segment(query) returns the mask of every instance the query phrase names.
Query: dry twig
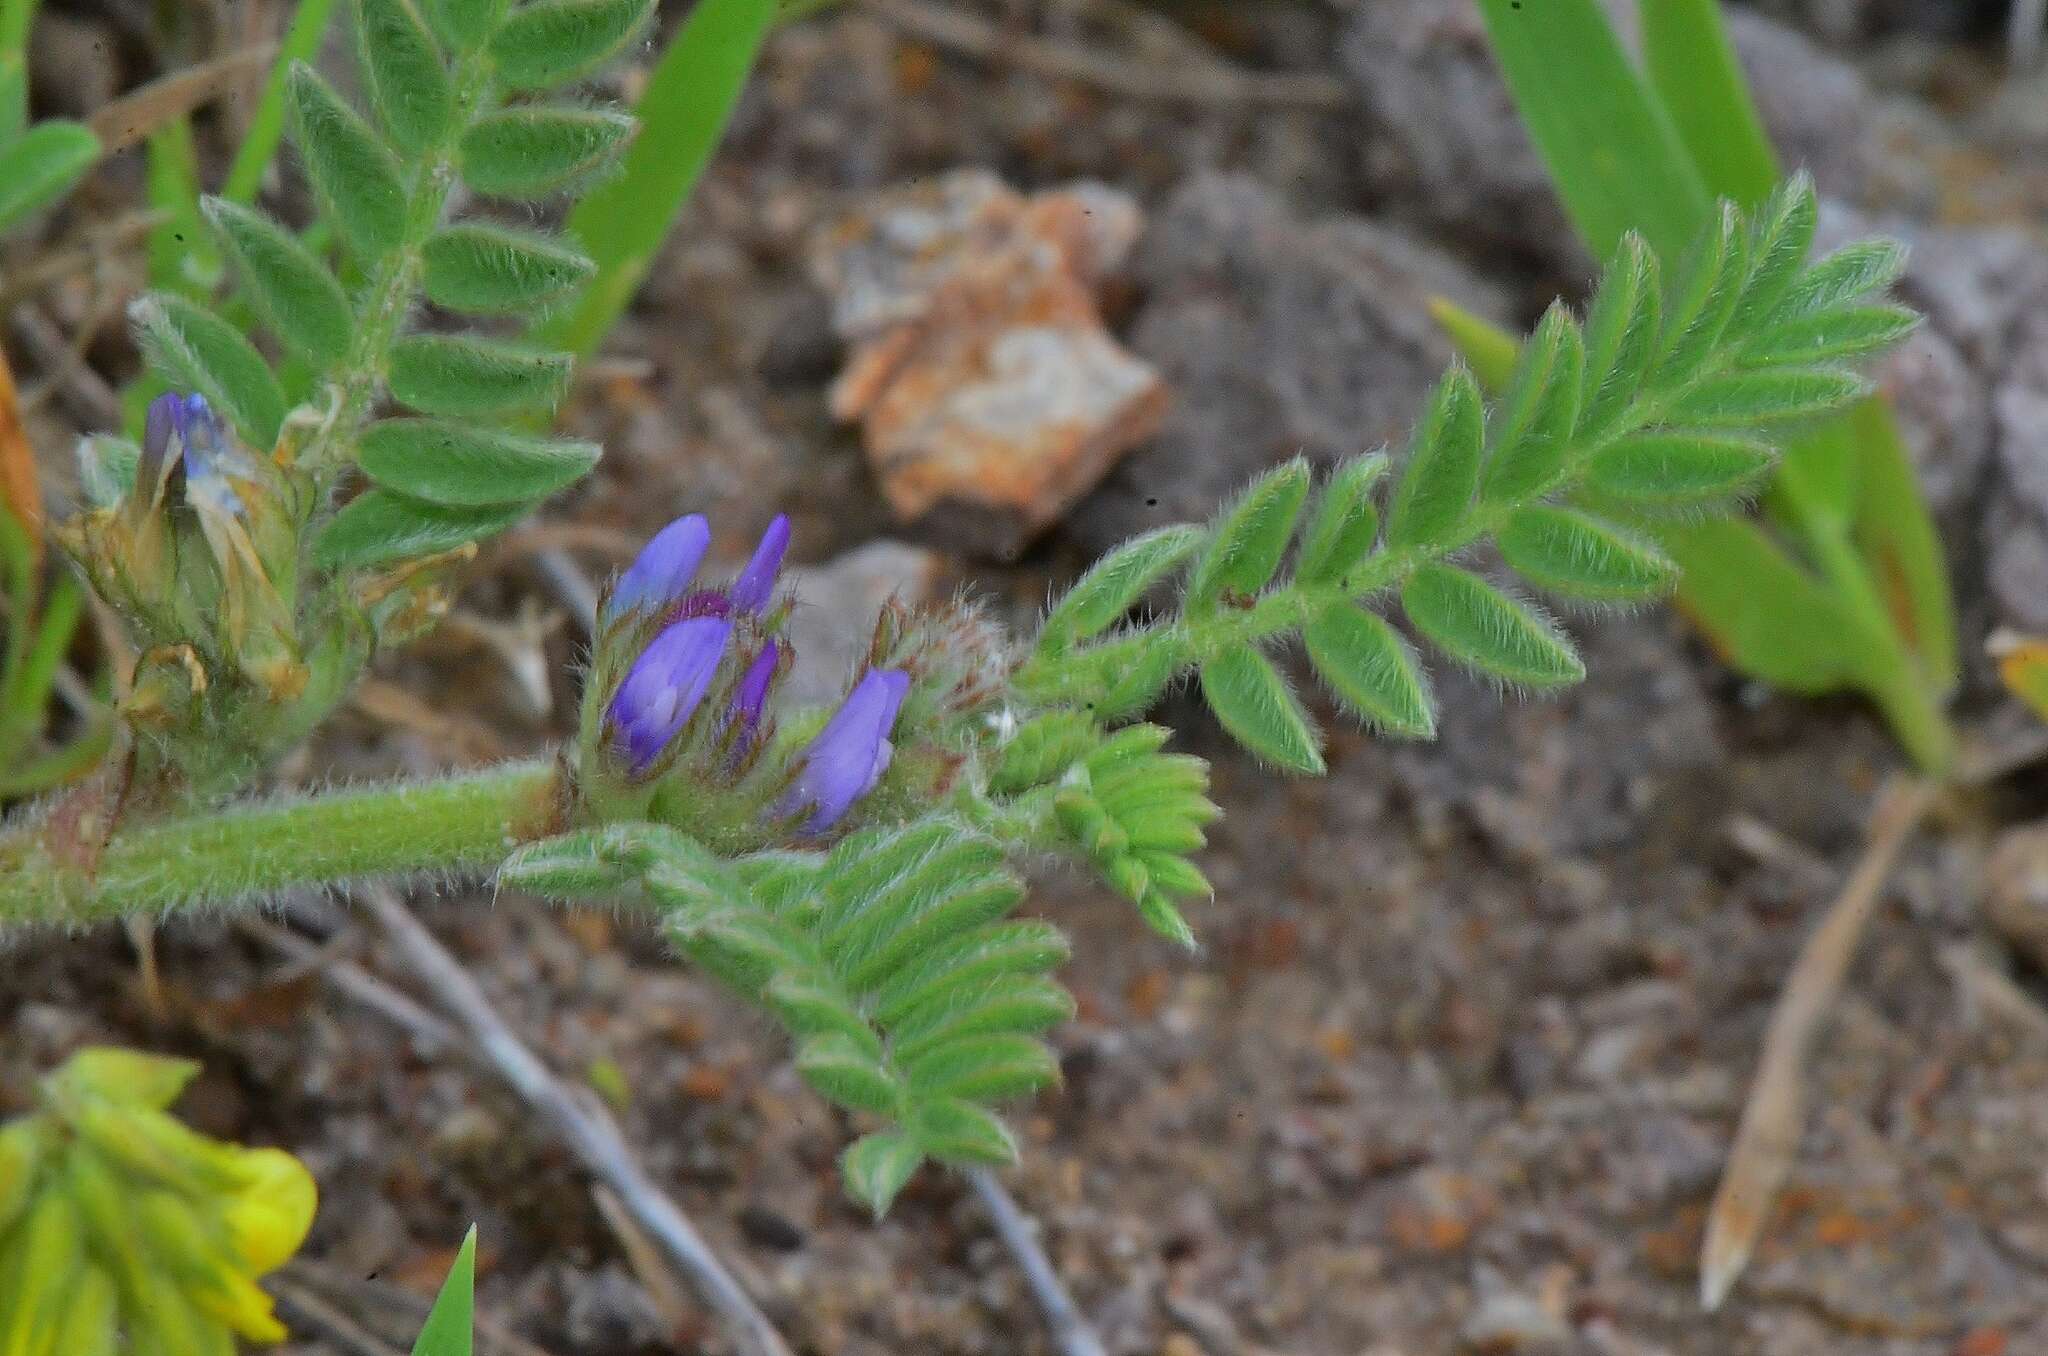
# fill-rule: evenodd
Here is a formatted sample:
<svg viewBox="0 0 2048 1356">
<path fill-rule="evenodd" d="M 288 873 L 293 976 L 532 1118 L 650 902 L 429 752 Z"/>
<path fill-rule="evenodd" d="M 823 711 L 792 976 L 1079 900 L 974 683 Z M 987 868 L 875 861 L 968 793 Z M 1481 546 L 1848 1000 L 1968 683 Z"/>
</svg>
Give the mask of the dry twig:
<svg viewBox="0 0 2048 1356">
<path fill-rule="evenodd" d="M 102 143 L 102 155 L 112 155 L 143 140 L 153 132 L 236 87 L 249 72 L 266 68 L 276 55 L 276 44 L 266 43 L 242 49 L 159 78 L 103 106 L 93 114 L 88 123 Z"/>
<path fill-rule="evenodd" d="M 959 10 L 921 0 L 861 0 L 866 9 L 905 33 L 992 64 L 1005 64 L 1049 78 L 1081 82 L 1127 98 L 1210 107 L 1259 107 L 1338 111 L 1352 107 L 1352 95 L 1340 80 L 1318 73 L 1266 73 L 1245 71 L 1217 59 L 1171 66 L 1148 66 L 1010 31 Z"/>
<path fill-rule="evenodd" d="M 390 889 L 372 885 L 358 895 L 413 970 L 467 1034 L 476 1052 L 560 1135 L 592 1175 L 614 1191 L 639 1226 L 655 1240 L 671 1263 L 691 1279 L 706 1302 L 730 1324 L 749 1356 L 792 1356 L 781 1336 L 679 1208 L 647 1175 L 608 1119 L 558 1081 L 506 1025 L 459 961 L 444 949 Z"/>
<path fill-rule="evenodd" d="M 1019 1263 L 1037 1303 L 1047 1319 L 1055 1346 L 1065 1356 L 1106 1356 L 1104 1346 L 1060 1280 L 1050 1260 L 1038 1242 L 1036 1225 L 1020 1208 L 990 1170 L 973 1168 L 967 1175 L 976 1194 L 991 1217 L 1000 1238 Z"/>
<path fill-rule="evenodd" d="M 1709 1311 L 1719 1306 L 1746 1264 L 1794 1156 L 1804 1121 L 1804 1062 L 1821 1023 L 1839 991 L 1856 948 L 1899 853 L 1931 807 L 1940 788 L 1934 783 L 1915 780 L 1891 785 L 1878 803 L 1864 851 L 1848 880 L 1799 955 L 1776 1004 L 1733 1147 L 1707 1220 L 1700 1262 L 1700 1301 Z"/>
</svg>

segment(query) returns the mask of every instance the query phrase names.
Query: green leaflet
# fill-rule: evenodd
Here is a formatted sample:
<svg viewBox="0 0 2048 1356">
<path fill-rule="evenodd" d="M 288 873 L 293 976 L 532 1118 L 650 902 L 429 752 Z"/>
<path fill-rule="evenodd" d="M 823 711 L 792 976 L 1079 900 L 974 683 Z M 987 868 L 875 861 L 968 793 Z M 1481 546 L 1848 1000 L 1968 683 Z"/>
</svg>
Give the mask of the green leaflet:
<svg viewBox="0 0 2048 1356">
<path fill-rule="evenodd" d="M 310 361 L 323 365 L 339 362 L 349 347 L 354 321 L 347 299 L 334 275 L 295 236 L 258 211 L 215 197 L 202 198 L 201 210 L 234 261 L 245 294 L 270 331 Z"/>
<path fill-rule="evenodd" d="M 326 218 L 333 221 L 343 240 L 360 259 L 374 258 L 397 246 L 404 232 L 407 199 L 397 159 L 362 118 L 307 63 L 298 62 L 291 69 L 286 87 L 297 147 Z"/>
<path fill-rule="evenodd" d="M 425 16 L 437 37 L 452 51 L 465 54 L 480 49 L 499 25 L 509 0 L 421 0 Z"/>
<path fill-rule="evenodd" d="M 1459 367 L 1442 379 L 1423 419 L 1414 432 L 1407 463 L 1399 481 L 1389 513 L 1387 540 L 1392 547 L 1411 547 L 1444 540 L 1454 532 L 1468 510 L 1477 485 L 1485 432 L 1483 402 L 1470 373 Z"/>
<path fill-rule="evenodd" d="M 1677 583 L 1678 566 L 1653 544 L 1617 526 L 1581 512 L 1539 505 L 1522 508 L 1509 517 L 1497 539 L 1504 559 L 1515 570 L 1533 582 L 1563 596 L 1594 601 L 1635 601 L 1657 596 Z"/>
<path fill-rule="evenodd" d="M 327 524 L 314 541 L 313 558 L 318 566 L 333 571 L 365 569 L 402 560 L 423 557 L 451 550 L 504 530 L 526 513 L 527 503 L 467 509 L 437 506 L 383 489 L 371 489 L 356 497 Z"/>
<path fill-rule="evenodd" d="M 1304 644 L 1318 675 L 1350 708 L 1376 727 L 1396 735 L 1429 740 L 1435 736 L 1435 706 L 1425 678 L 1410 647 L 1385 620 L 1354 605 L 1340 602 L 1326 609 L 1304 629 Z"/>
<path fill-rule="evenodd" d="M 1538 496 L 1553 488 L 1562 474 L 1577 422 L 1584 380 L 1585 358 L 1583 339 L 1568 309 L 1559 302 L 1550 307 L 1522 351 L 1502 404 L 1494 444 L 1486 463 L 1481 484 L 1482 495 L 1489 503 L 1514 502 Z"/>
<path fill-rule="evenodd" d="M 1584 668 L 1570 642 L 1546 618 L 1467 571 L 1441 565 L 1428 565 L 1418 569 L 1401 589 L 1403 610 L 1418 631 L 1451 657 L 1475 669 L 1512 683 L 1538 688 L 1555 687 L 1583 679 Z"/>
<path fill-rule="evenodd" d="M 1792 368 L 1731 374 L 1698 383 L 1674 403 L 1670 414 L 1679 423 L 1707 429 L 1749 429 L 1770 423 L 1808 418 L 1836 410 L 1868 391 L 1869 383 L 1857 374 L 1814 368 Z"/>
<path fill-rule="evenodd" d="M 1040 627 L 1038 650 L 1049 653 L 1095 637 L 1124 618 L 1151 587 L 1182 563 L 1205 538 L 1202 529 L 1176 525 L 1148 533 L 1123 544 L 1099 560 L 1064 596 Z"/>
<path fill-rule="evenodd" d="M 651 0 L 531 0 L 511 13 L 489 41 L 499 78 L 515 90 L 551 89 L 586 75 L 611 61 L 629 43 L 653 11 Z"/>
<path fill-rule="evenodd" d="M 1605 436 L 1636 396 L 1650 372 L 1662 325 L 1660 272 L 1657 259 L 1641 236 L 1631 232 L 1623 239 L 1607 269 L 1590 308 L 1585 329 L 1586 402 L 1580 423 L 1580 436 L 1589 441 Z M 1454 334 L 1454 341 L 1463 349 L 1468 338 Z"/>
<path fill-rule="evenodd" d="M 425 266 L 424 291 L 434 303 L 453 310 L 477 314 L 517 313 L 556 301 L 590 276 L 593 267 L 590 260 L 557 238 L 488 223 L 466 222 L 445 228 L 428 239 L 423 252 Z"/>
<path fill-rule="evenodd" d="M 182 297 L 164 293 L 150 293 L 133 304 L 129 315 L 152 365 L 171 383 L 204 395 L 250 447 L 267 452 L 275 442 L 286 411 L 286 400 L 266 362 L 245 337 L 219 318 Z"/>
<path fill-rule="evenodd" d="M 1348 459 L 1333 473 L 1318 499 L 1316 509 L 1304 536 L 1294 578 L 1303 583 L 1333 582 L 1362 561 L 1371 550 L 1378 535 L 1379 519 L 1372 495 L 1388 466 L 1388 460 L 1382 453 Z"/>
<path fill-rule="evenodd" d="M 1587 465 L 1588 484 L 1607 496 L 1652 505 L 1684 505 L 1746 493 L 1755 488 L 1770 471 L 1776 458 L 1769 445 L 1745 436 L 1656 430 L 1620 439 L 1595 454 Z"/>
<path fill-rule="evenodd" d="M 595 443 L 537 438 L 463 421 L 423 419 L 391 419 L 370 425 L 358 439 L 357 460 L 364 472 L 379 484 L 417 499 L 448 506 L 478 506 L 525 503 L 541 498 L 585 475 L 598 459 L 601 451 Z"/>
<path fill-rule="evenodd" d="M 915 1137 L 903 1130 L 869 1133 L 848 1146 L 840 1158 L 841 1172 L 848 1194 L 867 1207 L 878 1221 L 887 1211 L 889 1206 L 923 1161 L 924 1152 Z"/>
<path fill-rule="evenodd" d="M 453 112 L 454 93 L 450 77 L 432 34 L 411 0 L 353 0 L 360 63 L 370 101 L 393 143 L 402 151 L 415 155 L 436 144 L 446 131 Z"/>
<path fill-rule="evenodd" d="M 567 389 L 572 364 L 568 354 L 545 352 L 505 341 L 436 334 L 402 337 L 391 350 L 389 380 L 393 396 L 420 413 L 447 416 L 472 416 L 553 408 Z"/>
<path fill-rule="evenodd" d="M 1325 770 L 1317 736 L 1284 677 L 1264 655 L 1250 645 L 1239 645 L 1206 662 L 1200 671 L 1203 697 L 1230 734 L 1256 755 L 1286 770 L 1316 776 Z"/>
<path fill-rule="evenodd" d="M 630 117 L 612 110 L 537 106 L 524 106 L 502 110 L 479 120 L 465 133 L 461 145 L 461 173 L 466 183 L 478 193 L 511 198 L 539 198 L 583 182 L 612 166 L 624 149 L 635 125 Z"/>
<path fill-rule="evenodd" d="M 85 126 L 72 122 L 53 120 L 40 123 L 10 140 L 0 136 L 0 234 L 61 196 L 83 176 L 101 154 L 98 138 Z"/>
<path fill-rule="evenodd" d="M 1298 458 L 1256 480 L 1221 516 L 1191 574 L 1185 607 L 1192 614 L 1212 609 L 1222 602 L 1249 598 L 1270 582 L 1289 543 L 1308 490 L 1310 476 L 1306 462 Z"/>
</svg>

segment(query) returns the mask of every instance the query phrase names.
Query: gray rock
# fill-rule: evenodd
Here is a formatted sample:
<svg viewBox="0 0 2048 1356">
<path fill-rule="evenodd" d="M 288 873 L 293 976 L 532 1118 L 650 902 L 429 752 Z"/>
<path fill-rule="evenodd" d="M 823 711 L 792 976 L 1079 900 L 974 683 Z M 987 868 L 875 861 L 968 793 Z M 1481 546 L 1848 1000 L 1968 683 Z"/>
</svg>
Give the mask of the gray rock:
<svg viewBox="0 0 2048 1356">
<path fill-rule="evenodd" d="M 1499 291 L 1442 253 L 1395 231 L 1353 218 L 1298 220 L 1273 191 L 1245 175 L 1202 174 L 1190 180 L 1161 211 L 1134 256 L 1149 299 L 1134 325 L 1131 346 L 1164 375 L 1174 399 L 1160 434 L 1129 458 L 1068 518 L 1069 530 L 1097 551 L 1154 525 L 1201 518 L 1254 474 L 1299 452 L 1322 465 L 1403 437 L 1429 387 L 1453 355 L 1426 309 L 1431 295 L 1449 296 L 1487 316 L 1500 317 L 1507 309 Z"/>
<path fill-rule="evenodd" d="M 778 700 L 790 709 L 826 704 L 843 696 L 868 648 L 877 615 L 892 596 L 912 606 L 929 600 L 946 565 L 942 555 L 897 541 L 878 540 L 852 550 L 823 565 L 789 570 L 788 580 L 797 600 L 785 633 L 797 660 L 781 684 Z"/>
</svg>

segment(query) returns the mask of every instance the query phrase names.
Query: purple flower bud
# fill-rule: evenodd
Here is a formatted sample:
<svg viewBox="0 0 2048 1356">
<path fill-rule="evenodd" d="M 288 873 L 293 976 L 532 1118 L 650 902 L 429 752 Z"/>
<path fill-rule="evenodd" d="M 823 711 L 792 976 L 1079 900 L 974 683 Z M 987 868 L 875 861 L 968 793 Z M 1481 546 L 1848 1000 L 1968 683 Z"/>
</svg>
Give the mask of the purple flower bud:
<svg viewBox="0 0 2048 1356">
<path fill-rule="evenodd" d="M 608 717 L 635 773 L 644 771 L 685 727 L 711 684 L 729 643 L 732 623 L 719 617 L 698 617 L 674 623 L 660 633 L 633 664 L 608 707 Z"/>
<path fill-rule="evenodd" d="M 787 516 L 779 514 L 766 529 L 750 561 L 733 582 L 728 593 L 735 609 L 743 613 L 759 612 L 766 606 L 772 595 L 778 574 L 791 537 L 791 526 Z"/>
<path fill-rule="evenodd" d="M 874 787 L 888 767 L 893 750 L 888 738 L 911 685 L 909 675 L 901 670 L 869 670 L 803 753 L 794 783 L 771 811 L 781 818 L 812 809 L 803 831 L 814 834 L 830 829 L 854 803 Z"/>
<path fill-rule="evenodd" d="M 735 689 L 732 701 L 732 716 L 741 729 L 736 748 L 743 749 L 750 740 L 764 712 L 767 697 L 781 659 L 781 649 L 778 643 L 770 639 L 746 670 Z"/>
<path fill-rule="evenodd" d="M 706 517 L 694 514 L 677 519 L 651 538 L 615 585 L 607 605 L 608 616 L 620 616 L 639 608 L 659 608 L 682 596 L 710 547 L 711 535 Z"/>
</svg>

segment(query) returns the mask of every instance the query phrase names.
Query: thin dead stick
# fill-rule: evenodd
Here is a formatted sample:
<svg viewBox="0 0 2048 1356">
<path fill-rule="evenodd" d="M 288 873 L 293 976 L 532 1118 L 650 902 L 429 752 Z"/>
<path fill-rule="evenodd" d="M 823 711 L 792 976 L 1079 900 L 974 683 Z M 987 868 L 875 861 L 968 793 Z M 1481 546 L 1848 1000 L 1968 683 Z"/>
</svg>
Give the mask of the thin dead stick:
<svg viewBox="0 0 2048 1356">
<path fill-rule="evenodd" d="M 1139 65 L 1007 30 L 961 11 L 920 0 L 861 0 L 866 9 L 913 36 L 993 64 L 1006 64 L 1050 78 L 1078 81 L 1121 96 L 1152 101 L 1214 107 L 1263 106 L 1338 112 L 1353 106 L 1351 93 L 1340 80 L 1321 74 L 1274 74 L 1243 71 L 1217 60 L 1157 67 Z"/>
<path fill-rule="evenodd" d="M 287 1316 L 297 1326 L 315 1328 L 338 1349 L 353 1356 L 403 1356 L 400 1352 L 366 1329 L 318 1295 L 298 1285 L 272 1280 L 271 1285 Z"/>
<path fill-rule="evenodd" d="M 141 141 L 151 133 L 236 87 L 246 73 L 268 67 L 276 54 L 276 44 L 264 42 L 159 78 L 105 105 L 92 116 L 88 124 L 101 141 L 103 155 L 111 155 Z"/>
<path fill-rule="evenodd" d="M 242 918 L 236 923 L 239 930 L 291 959 L 296 966 L 309 968 L 350 998 L 381 1015 L 411 1034 L 421 1054 L 431 1056 L 462 1045 L 460 1033 L 405 995 L 387 985 L 352 961 L 329 954 L 327 947 L 309 942 L 291 930 L 257 918 Z"/>
<path fill-rule="evenodd" d="M 433 1300 L 385 1281 L 358 1277 L 334 1267 L 300 1258 L 287 1263 L 279 1275 L 297 1284 L 304 1291 L 347 1300 L 355 1304 L 373 1306 L 414 1327 L 424 1322 L 431 1309 Z M 487 1313 L 479 1310 L 472 1315 L 478 1346 L 486 1352 L 496 1350 L 506 1356 L 551 1356 L 547 1350 L 508 1331 Z"/>
<path fill-rule="evenodd" d="M 1875 810 L 1865 850 L 1842 890 L 1800 952 L 1772 1013 L 1761 1055 L 1730 1156 L 1708 1217 L 1700 1262 L 1700 1294 L 1703 1307 L 1711 1311 L 1721 1303 L 1746 1264 L 1795 1155 L 1804 1122 L 1804 1062 L 1823 1019 L 1838 994 L 1859 941 L 1900 852 L 1932 806 L 1941 787 L 1915 779 L 1888 787 Z"/>
<path fill-rule="evenodd" d="M 459 961 L 445 950 L 389 888 L 371 885 L 357 895 L 398 947 L 407 963 L 466 1032 L 477 1051 L 565 1141 L 592 1174 L 617 1193 L 638 1224 L 655 1240 L 671 1263 L 691 1279 L 707 1303 L 731 1325 L 749 1356 L 791 1356 L 790 1350 L 770 1322 L 674 1202 L 645 1173 L 613 1126 L 577 1099 L 510 1030 Z"/>
<path fill-rule="evenodd" d="M 969 1169 L 967 1176 L 976 1194 L 991 1217 L 999 1237 L 1017 1259 L 1037 1303 L 1047 1319 L 1056 1348 L 1065 1356 L 1107 1356 L 1103 1345 L 1064 1286 L 1038 1240 L 1036 1227 L 989 1169 Z"/>
</svg>

